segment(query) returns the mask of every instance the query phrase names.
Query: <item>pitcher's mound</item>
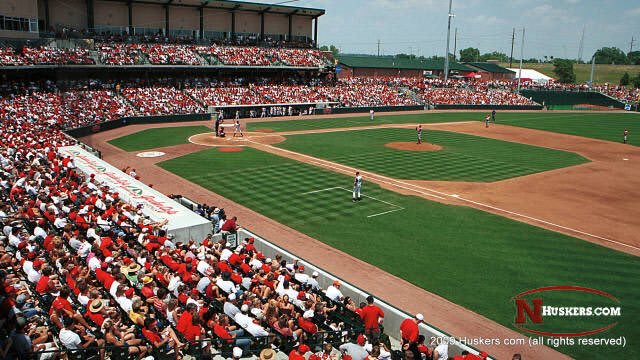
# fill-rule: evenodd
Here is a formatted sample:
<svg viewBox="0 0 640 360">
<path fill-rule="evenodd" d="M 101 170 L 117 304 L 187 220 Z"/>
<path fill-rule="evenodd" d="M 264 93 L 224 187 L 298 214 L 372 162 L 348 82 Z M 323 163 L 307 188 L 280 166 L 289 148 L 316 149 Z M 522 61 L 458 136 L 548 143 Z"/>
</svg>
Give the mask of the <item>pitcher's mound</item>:
<svg viewBox="0 0 640 360">
<path fill-rule="evenodd" d="M 411 151 L 437 151 L 442 149 L 442 147 L 438 145 L 429 143 L 423 143 L 419 144 L 412 142 L 391 142 L 385 144 L 385 146 L 394 149 L 398 150 Z"/>
<path fill-rule="evenodd" d="M 239 152 L 243 150 L 243 148 L 239 147 L 220 147 L 219 146 L 218 151 L 223 152 Z"/>
</svg>

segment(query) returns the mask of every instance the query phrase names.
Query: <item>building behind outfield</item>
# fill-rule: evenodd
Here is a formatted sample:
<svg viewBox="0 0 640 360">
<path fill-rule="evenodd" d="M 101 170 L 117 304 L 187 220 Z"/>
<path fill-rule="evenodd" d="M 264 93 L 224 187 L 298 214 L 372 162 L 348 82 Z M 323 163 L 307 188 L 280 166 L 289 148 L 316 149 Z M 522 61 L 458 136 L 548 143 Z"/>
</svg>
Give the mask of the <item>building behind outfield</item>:
<svg viewBox="0 0 640 360">
<path fill-rule="evenodd" d="M 34 39 L 47 34 L 71 29 L 80 33 L 104 33 L 141 35 L 161 33 L 170 37 L 183 37 L 207 39 L 220 39 L 246 36 L 261 39 L 296 41 L 312 44 L 317 44 L 318 18 L 324 14 L 325 10 L 279 5 L 274 5 L 235 1 L 209 0 L 0 0 L 0 38 Z"/>
</svg>

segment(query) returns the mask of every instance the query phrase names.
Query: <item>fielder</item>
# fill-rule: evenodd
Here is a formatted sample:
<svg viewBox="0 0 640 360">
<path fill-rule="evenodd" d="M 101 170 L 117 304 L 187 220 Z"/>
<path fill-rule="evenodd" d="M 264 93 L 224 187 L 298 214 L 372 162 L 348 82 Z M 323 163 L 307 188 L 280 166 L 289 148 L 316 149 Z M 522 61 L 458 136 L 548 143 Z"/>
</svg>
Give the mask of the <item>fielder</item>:
<svg viewBox="0 0 640 360">
<path fill-rule="evenodd" d="M 373 121 L 374 119 L 374 111 L 372 108 L 369 113 L 370 113 L 370 120 Z"/>
<path fill-rule="evenodd" d="M 416 127 L 417 137 L 417 144 L 421 144 L 422 142 L 422 129 L 421 125 L 418 125 L 418 127 Z"/>
<path fill-rule="evenodd" d="M 491 118 L 492 122 L 496 123 L 495 122 L 495 117 L 496 113 L 495 108 L 493 111 L 492 109 Z"/>
<path fill-rule="evenodd" d="M 363 198 L 361 198 L 362 177 L 357 171 L 354 179 L 353 190 L 352 201 L 354 202 L 359 201 Z"/>
<path fill-rule="evenodd" d="M 487 114 L 485 118 L 485 127 L 487 128 L 489 127 L 489 123 L 491 116 L 490 114 Z"/>
<path fill-rule="evenodd" d="M 628 143 L 628 129 L 624 129 L 623 136 L 623 143 L 626 144 Z"/>
<path fill-rule="evenodd" d="M 241 129 L 240 122 L 238 119 L 236 119 L 234 125 L 234 130 L 233 137 L 234 139 L 239 132 L 240 137 L 243 137 L 243 134 Z"/>
</svg>

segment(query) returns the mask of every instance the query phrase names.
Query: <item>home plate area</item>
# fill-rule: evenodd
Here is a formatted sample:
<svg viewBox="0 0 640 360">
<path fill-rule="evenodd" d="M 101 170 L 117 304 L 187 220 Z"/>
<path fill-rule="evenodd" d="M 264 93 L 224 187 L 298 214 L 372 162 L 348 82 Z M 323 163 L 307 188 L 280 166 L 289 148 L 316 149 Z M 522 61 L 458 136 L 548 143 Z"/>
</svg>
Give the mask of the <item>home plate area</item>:
<svg viewBox="0 0 640 360">
<path fill-rule="evenodd" d="M 359 213 L 366 215 L 367 218 L 371 218 L 403 210 L 405 209 L 400 206 L 363 193 L 361 195 L 363 199 L 358 202 L 350 204 L 357 207 Z M 322 189 L 314 190 L 303 193 L 303 195 L 306 195 L 325 198 L 329 202 L 334 202 L 336 197 L 338 197 L 345 202 L 351 202 L 352 196 L 352 190 L 341 187 L 329 187 Z M 314 201 L 318 201 L 316 198 Z"/>
</svg>

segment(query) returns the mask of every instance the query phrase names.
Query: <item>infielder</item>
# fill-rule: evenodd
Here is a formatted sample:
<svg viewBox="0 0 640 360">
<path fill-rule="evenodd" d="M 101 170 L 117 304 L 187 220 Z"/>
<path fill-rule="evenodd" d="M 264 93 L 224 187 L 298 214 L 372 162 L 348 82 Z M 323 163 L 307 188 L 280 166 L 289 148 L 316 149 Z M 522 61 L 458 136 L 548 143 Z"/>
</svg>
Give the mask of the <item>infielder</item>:
<svg viewBox="0 0 640 360">
<path fill-rule="evenodd" d="M 489 123 L 491 116 L 490 114 L 487 114 L 485 118 L 485 127 L 487 128 L 489 127 Z"/>
<path fill-rule="evenodd" d="M 374 119 L 374 110 L 372 109 L 370 109 L 370 120 L 373 121 Z"/>
<path fill-rule="evenodd" d="M 418 125 L 418 127 L 416 127 L 417 137 L 417 144 L 421 144 L 422 142 L 422 129 L 421 125 Z"/>
<path fill-rule="evenodd" d="M 492 109 L 491 118 L 492 122 L 496 123 L 495 122 L 495 117 L 496 113 L 495 108 L 493 111 Z"/>
<path fill-rule="evenodd" d="M 356 172 L 355 178 L 354 179 L 353 190 L 352 201 L 354 202 L 362 200 L 361 195 L 362 177 L 359 172 Z"/>
<path fill-rule="evenodd" d="M 234 139 L 239 132 L 240 137 L 243 137 L 243 134 L 241 130 L 240 121 L 237 119 L 236 118 L 234 125 L 234 131 L 233 138 L 234 136 Z"/>
</svg>

